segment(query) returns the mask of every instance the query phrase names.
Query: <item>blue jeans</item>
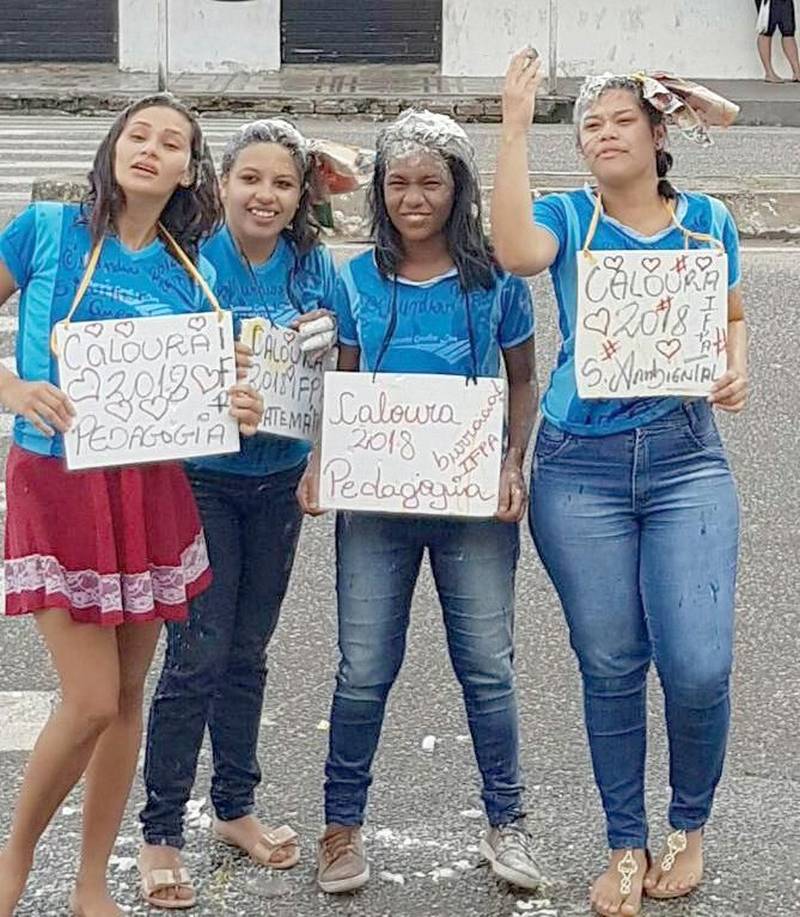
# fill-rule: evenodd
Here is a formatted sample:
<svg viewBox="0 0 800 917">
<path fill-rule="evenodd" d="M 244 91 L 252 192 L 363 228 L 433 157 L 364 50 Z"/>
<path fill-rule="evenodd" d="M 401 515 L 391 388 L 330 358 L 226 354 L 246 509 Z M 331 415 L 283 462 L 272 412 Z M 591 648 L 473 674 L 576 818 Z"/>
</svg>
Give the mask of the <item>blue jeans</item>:
<svg viewBox="0 0 800 917">
<path fill-rule="evenodd" d="M 198 757 L 207 725 L 211 736 L 214 770 L 210 795 L 218 818 L 227 822 L 253 812 L 255 788 L 262 778 L 256 754 L 267 669 L 266 648 L 275 629 L 292 568 L 302 516 L 294 494 L 302 467 L 259 478 L 191 469 L 189 476 L 204 526 L 213 576 L 212 586 L 192 602 L 188 621 L 168 624 L 165 664 L 152 701 L 148 725 L 144 774 L 148 801 L 140 814 L 146 843 L 183 847 L 183 814 L 194 783 Z"/>
<path fill-rule="evenodd" d="M 597 438 L 568 435 L 544 421 L 538 434 L 534 459 L 530 521 L 536 547 L 560 597 L 583 679 L 585 716 L 595 776 L 606 814 L 610 848 L 645 848 L 648 834 L 644 797 L 646 737 L 646 677 L 652 659 L 655 663 L 665 696 L 672 796 L 668 819 L 674 829 L 695 830 L 706 823 L 723 766 L 730 714 L 729 681 L 732 659 L 735 584 L 738 538 L 738 502 L 734 483 L 709 405 L 696 400 L 637 430 Z"/>
<path fill-rule="evenodd" d="M 378 746 L 387 697 L 403 662 L 411 601 L 426 546 L 442 608 L 451 662 L 462 688 L 472 740 L 483 783 L 482 797 L 491 825 L 510 823 L 523 815 L 519 757 L 519 736 L 513 659 L 514 578 L 519 549 L 518 525 L 491 520 L 462 520 L 339 513 L 336 526 L 338 611 L 340 661 L 332 707 L 325 789 L 326 822 L 359 826 L 364 820 L 373 758 Z"/>
</svg>

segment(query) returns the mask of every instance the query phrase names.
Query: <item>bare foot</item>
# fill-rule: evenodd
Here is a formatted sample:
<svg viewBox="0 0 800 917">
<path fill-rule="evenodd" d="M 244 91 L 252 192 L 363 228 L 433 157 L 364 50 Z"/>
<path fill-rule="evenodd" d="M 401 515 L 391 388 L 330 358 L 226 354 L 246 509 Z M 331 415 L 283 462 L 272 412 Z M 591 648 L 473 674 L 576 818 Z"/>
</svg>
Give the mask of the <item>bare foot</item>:
<svg viewBox="0 0 800 917">
<path fill-rule="evenodd" d="M 15 857 L 7 848 L 0 852 L 0 917 L 13 917 L 15 908 L 23 893 L 32 864 L 32 859 Z"/>
<path fill-rule="evenodd" d="M 299 847 L 297 835 L 285 826 L 283 829 L 264 826 L 253 814 L 229 821 L 214 819 L 214 834 L 218 839 L 243 851 L 261 865 L 279 869 L 286 869 L 297 864 L 299 857 Z"/>
<path fill-rule="evenodd" d="M 643 881 L 647 866 L 646 855 L 644 849 L 628 850 L 613 850 L 608 869 L 594 882 L 590 894 L 590 902 L 595 912 L 606 917 L 614 917 L 620 915 L 631 917 L 640 913 Z"/>
<path fill-rule="evenodd" d="M 765 75 L 764 81 L 768 83 L 782 83 L 785 81 L 775 73 Z"/>
<path fill-rule="evenodd" d="M 652 865 L 645 879 L 645 893 L 651 898 L 672 898 L 687 895 L 698 886 L 703 876 L 703 834 L 702 829 L 690 832 L 676 831 L 669 835 L 665 848 Z"/>
<path fill-rule="evenodd" d="M 70 896 L 70 910 L 73 917 L 124 917 L 124 912 L 118 907 L 109 894 L 105 884 L 89 886 L 78 881 Z"/>
<path fill-rule="evenodd" d="M 140 850 L 138 864 L 140 874 L 144 881 L 149 872 L 156 870 L 167 870 L 175 872 L 184 868 L 180 851 L 176 848 L 168 846 L 144 844 Z M 165 902 L 186 901 L 193 901 L 196 897 L 196 893 L 192 886 L 177 884 L 165 887 L 152 892 L 150 896 L 154 901 L 164 900 Z"/>
</svg>

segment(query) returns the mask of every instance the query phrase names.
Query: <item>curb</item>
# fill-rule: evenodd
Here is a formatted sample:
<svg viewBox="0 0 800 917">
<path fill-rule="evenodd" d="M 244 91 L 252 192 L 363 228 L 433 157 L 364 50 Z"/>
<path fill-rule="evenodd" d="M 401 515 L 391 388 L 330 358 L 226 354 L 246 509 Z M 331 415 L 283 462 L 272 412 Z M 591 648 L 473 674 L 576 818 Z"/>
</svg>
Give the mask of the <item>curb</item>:
<svg viewBox="0 0 800 917">
<path fill-rule="evenodd" d="M 782 240 L 800 239 L 800 182 L 797 178 L 778 176 L 753 177 L 745 187 L 738 187 L 728 179 L 713 177 L 680 180 L 680 187 L 685 191 L 701 190 L 721 199 L 730 209 L 743 239 Z M 337 228 L 330 239 L 336 243 L 368 241 L 368 226 L 364 214 L 364 192 L 360 191 L 335 198 L 334 220 Z M 86 186 L 84 176 L 65 176 L 59 179 L 42 179 L 34 181 L 31 195 L 32 200 L 79 201 Z M 587 176 L 579 173 L 534 173 L 530 176 L 532 194 L 538 196 L 553 192 L 562 192 L 583 186 Z M 484 212 L 488 213 L 493 177 L 490 173 L 484 175 L 483 196 Z M 793 180 L 797 187 L 786 187 Z"/>
<path fill-rule="evenodd" d="M 498 123 L 501 119 L 501 97 L 495 94 L 476 96 L 431 95 L 385 96 L 355 93 L 347 95 L 303 96 L 269 95 L 232 91 L 224 93 L 182 93 L 182 99 L 191 107 L 203 113 L 257 114 L 283 114 L 299 116 L 368 117 L 379 120 L 394 117 L 404 108 L 415 105 L 449 115 L 463 122 Z M 118 111 L 141 94 L 128 92 L 12 92 L 0 93 L 0 112 L 22 112 L 55 111 L 76 114 Z M 742 110 L 736 124 L 742 126 L 769 126 L 800 127 L 800 98 L 764 100 L 737 100 Z M 543 95 L 537 99 L 536 119 L 541 123 L 571 123 L 574 97 L 569 95 Z"/>
</svg>

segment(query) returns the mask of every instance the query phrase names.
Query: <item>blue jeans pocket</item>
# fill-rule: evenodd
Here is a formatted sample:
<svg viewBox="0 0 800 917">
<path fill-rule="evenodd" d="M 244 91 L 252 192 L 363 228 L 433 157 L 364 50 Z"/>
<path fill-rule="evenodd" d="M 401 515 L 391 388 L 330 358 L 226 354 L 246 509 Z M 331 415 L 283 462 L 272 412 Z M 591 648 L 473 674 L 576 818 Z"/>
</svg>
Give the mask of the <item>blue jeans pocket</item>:
<svg viewBox="0 0 800 917">
<path fill-rule="evenodd" d="M 562 453 L 573 441 L 572 435 L 551 424 L 548 420 L 543 420 L 539 428 L 534 451 L 535 459 L 539 462 L 549 461 Z"/>
<path fill-rule="evenodd" d="M 691 447 L 703 451 L 722 451 L 724 447 L 719 433 L 711 406 L 705 402 L 694 401 L 688 403 L 684 406 L 688 424 L 684 427 L 687 440 Z"/>
</svg>

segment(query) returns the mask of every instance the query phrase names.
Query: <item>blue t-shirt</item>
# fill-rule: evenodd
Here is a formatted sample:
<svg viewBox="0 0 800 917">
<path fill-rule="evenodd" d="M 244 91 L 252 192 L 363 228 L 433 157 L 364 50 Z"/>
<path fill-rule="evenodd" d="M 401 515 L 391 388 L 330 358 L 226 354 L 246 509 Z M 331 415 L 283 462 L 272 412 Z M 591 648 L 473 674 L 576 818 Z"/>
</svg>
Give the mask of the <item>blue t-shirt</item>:
<svg viewBox="0 0 800 917">
<path fill-rule="evenodd" d="M 233 310 L 237 335 L 243 318 L 266 317 L 277 325 L 286 326 L 301 313 L 324 308 L 332 311 L 336 281 L 336 269 L 331 255 L 323 245 L 316 246 L 301 259 L 297 258 L 293 244 L 283 236 L 279 237 L 275 250 L 264 264 L 248 268 L 226 225 L 202 246 L 203 256 L 211 262 L 217 274 L 216 293 L 223 308 Z M 191 460 L 190 467 L 218 472 L 254 476 L 263 476 L 296 467 L 307 458 L 311 446 L 303 441 L 262 433 L 242 439 L 240 453 Z"/>
<path fill-rule="evenodd" d="M 583 400 L 578 396 L 574 369 L 575 323 L 577 308 L 577 253 L 581 251 L 593 216 L 596 199 L 589 186 L 567 193 L 551 194 L 535 201 L 533 209 L 535 223 L 549 231 L 559 244 L 558 254 L 550 269 L 559 311 L 559 323 L 562 342 L 556 365 L 542 403 L 542 414 L 554 425 L 570 433 L 592 436 L 609 435 L 642 426 L 674 409 L 682 400 L 678 398 L 652 398 Z M 741 280 L 738 233 L 732 217 L 722 202 L 705 194 L 681 193 L 677 201 L 676 218 L 687 230 L 710 235 L 722 242 L 728 255 L 729 287 L 734 288 Z M 645 236 L 603 213 L 591 245 L 591 250 L 657 249 L 681 249 L 685 247 L 684 233 L 672 226 L 653 236 Z M 690 248 L 706 248 L 707 244 L 689 239 Z"/>
<path fill-rule="evenodd" d="M 473 371 L 467 314 L 468 308 L 472 319 L 478 376 L 485 377 L 497 376 L 500 371 L 500 351 L 523 343 L 534 334 L 534 318 L 530 291 L 525 280 L 497 271 L 495 285 L 489 290 L 479 288 L 464 294 L 455 269 L 440 277 L 418 283 L 398 277 L 395 291 L 392 279 L 384 277 L 377 268 L 373 250 L 369 250 L 349 262 L 342 270 L 337 287 L 336 304 L 340 343 L 360 347 L 360 366 L 362 371 L 373 371 L 390 321 L 393 296 L 396 292 L 397 324 L 380 366 L 382 372 L 424 373 L 471 376 Z"/>
<path fill-rule="evenodd" d="M 46 202 L 31 204 L 0 233 L 0 257 L 20 289 L 19 324 L 16 346 L 17 374 L 26 381 L 47 381 L 58 385 L 57 362 L 50 349 L 50 336 L 53 325 L 66 317 L 85 270 L 91 248 L 90 227 L 80 220 L 80 205 Z M 159 239 L 139 251 L 130 251 L 114 236 L 108 236 L 104 242 L 97 268 L 73 319 L 79 321 L 155 316 L 209 310 L 213 308 L 204 293 Z M 50 438 L 41 433 L 26 419 L 16 416 L 14 426 L 14 440 L 21 447 L 40 454 L 55 456 L 64 455 L 61 435 Z M 210 285 L 214 285 L 214 271 L 202 258 L 197 267 Z"/>
</svg>

